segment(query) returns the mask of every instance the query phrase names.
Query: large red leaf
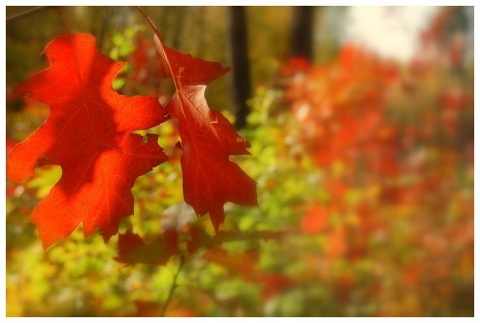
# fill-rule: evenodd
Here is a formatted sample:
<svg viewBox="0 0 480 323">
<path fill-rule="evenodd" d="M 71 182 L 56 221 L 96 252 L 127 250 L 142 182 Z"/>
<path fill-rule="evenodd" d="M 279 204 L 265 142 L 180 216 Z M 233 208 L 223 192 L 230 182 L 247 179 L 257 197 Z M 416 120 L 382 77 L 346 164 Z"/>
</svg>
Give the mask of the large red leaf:
<svg viewBox="0 0 480 323">
<path fill-rule="evenodd" d="M 157 136 L 149 135 L 144 138 L 131 132 L 150 128 L 166 120 L 163 110 L 155 98 L 121 96 L 112 90 L 112 82 L 124 63 L 114 61 L 96 51 L 94 38 L 86 34 L 70 34 L 55 38 L 44 50 L 51 63 L 50 67 L 17 88 L 18 92 L 25 93 L 50 106 L 50 114 L 45 123 L 23 142 L 15 147 L 7 157 L 7 177 L 14 182 L 28 178 L 37 166 L 52 164 L 62 166 L 62 176 L 59 181 L 33 211 L 31 219 L 36 225 L 45 248 L 58 240 L 67 236 L 82 222 L 86 237 L 98 228 L 106 241 L 117 232 L 120 219 L 133 213 L 133 198 L 131 191 L 135 179 L 168 159 L 157 143 Z"/>
<path fill-rule="evenodd" d="M 237 155 L 248 154 L 249 143 L 237 133 L 233 127 L 223 115 L 209 107 L 204 95 L 207 86 L 210 82 L 228 72 L 230 68 L 223 68 L 221 64 L 207 61 L 183 54 L 162 44 L 160 35 L 150 19 L 146 17 L 156 32 L 155 41 L 164 76 L 172 77 L 177 91 L 166 107 L 166 111 L 178 120 L 179 132 L 182 142 L 182 151 L 181 161 L 183 176 L 183 188 L 185 201 L 192 206 L 197 214 L 202 215 L 208 213 L 217 232 L 225 217 L 223 207 L 226 202 L 231 202 L 243 205 L 257 205 L 256 184 L 237 164 L 229 160 L 230 155 Z"/>
</svg>

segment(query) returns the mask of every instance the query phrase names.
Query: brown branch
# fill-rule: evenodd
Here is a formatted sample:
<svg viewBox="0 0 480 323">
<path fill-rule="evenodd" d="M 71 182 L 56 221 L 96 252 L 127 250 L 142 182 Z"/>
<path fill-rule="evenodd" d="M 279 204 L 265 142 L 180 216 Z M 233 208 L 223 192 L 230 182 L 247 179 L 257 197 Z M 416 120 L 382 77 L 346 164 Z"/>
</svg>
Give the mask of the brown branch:
<svg viewBox="0 0 480 323">
<path fill-rule="evenodd" d="M 165 302 L 162 307 L 160 314 L 160 315 L 162 318 L 165 314 L 167 308 L 170 303 L 174 292 L 177 286 L 177 279 L 180 273 L 184 263 L 184 259 L 183 256 L 180 256 L 180 263 L 177 271 L 174 275 L 173 281 L 169 291 L 169 293 Z"/>
<path fill-rule="evenodd" d="M 18 14 L 16 14 L 6 18 L 6 22 L 12 22 L 25 17 L 29 16 L 38 12 L 43 9 L 49 8 L 45 6 L 39 6 L 27 10 Z"/>
</svg>

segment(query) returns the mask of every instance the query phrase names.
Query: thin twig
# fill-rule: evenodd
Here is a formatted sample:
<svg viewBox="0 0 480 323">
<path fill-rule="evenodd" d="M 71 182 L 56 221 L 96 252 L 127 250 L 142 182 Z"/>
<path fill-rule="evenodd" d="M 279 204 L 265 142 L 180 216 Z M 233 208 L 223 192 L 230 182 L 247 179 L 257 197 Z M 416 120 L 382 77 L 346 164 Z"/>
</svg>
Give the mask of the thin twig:
<svg viewBox="0 0 480 323">
<path fill-rule="evenodd" d="M 162 318 L 165 314 L 166 310 L 170 303 L 174 292 L 177 286 L 177 279 L 180 273 L 184 263 L 184 259 L 182 255 L 180 258 L 180 263 L 177 271 L 174 276 L 172 284 L 170 288 L 169 293 L 165 302 L 162 307 L 160 314 L 160 315 Z"/>
<path fill-rule="evenodd" d="M 49 7 L 43 6 L 37 6 L 39 7 L 35 7 L 20 13 L 6 18 L 6 22 L 10 22 L 26 17 L 35 13 L 36 13 L 42 9 L 45 9 Z"/>
</svg>

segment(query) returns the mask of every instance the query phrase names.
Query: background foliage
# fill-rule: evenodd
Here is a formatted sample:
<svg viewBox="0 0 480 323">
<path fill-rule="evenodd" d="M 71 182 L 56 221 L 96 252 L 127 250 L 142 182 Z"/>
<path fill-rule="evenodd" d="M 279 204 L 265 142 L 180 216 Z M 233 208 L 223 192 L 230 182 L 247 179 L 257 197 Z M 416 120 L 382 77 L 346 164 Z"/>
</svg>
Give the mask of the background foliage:
<svg viewBox="0 0 480 323">
<path fill-rule="evenodd" d="M 291 15 L 290 7 L 247 7 L 250 57 L 255 95 L 248 103 L 252 110 L 242 134 L 252 143 L 251 156 L 236 159 L 257 183 L 259 208 L 226 205 L 226 222 L 216 237 L 207 217 L 198 219 L 183 201 L 179 153 L 174 146 L 179 138 L 171 121 L 155 129 L 171 160 L 138 179 L 134 187 L 135 215 L 122 223 L 121 234 L 105 244 L 98 234 L 84 239 L 80 230 L 44 252 L 32 224 L 28 220 L 32 209 L 62 174 L 58 167 L 40 168 L 33 179 L 16 186 L 6 182 L 7 316 L 454 316 L 473 316 L 473 62 L 464 58 L 465 34 L 455 28 L 455 9 L 440 8 L 420 36 L 419 54 L 408 64 L 377 57 L 364 48 L 321 36 L 315 46 L 322 47 L 313 63 L 289 57 L 288 30 L 282 25 Z M 62 9 L 74 31 L 89 32 L 96 36 L 99 49 L 110 57 L 130 63 L 112 85 L 124 94 L 160 95 L 168 99 L 171 85 L 157 81 L 151 33 L 132 7 L 70 7 Z M 146 9 L 159 28 L 168 45 L 198 57 L 227 64 L 225 7 L 167 7 Z M 38 54 L 52 37 L 66 32 L 60 16 L 48 10 L 7 24 L 7 93 L 29 75 L 44 68 L 45 62 Z M 48 115 L 48 106 L 8 96 L 7 101 L 7 152 L 15 143 L 26 138 Z M 216 81 L 206 92 L 211 106 L 221 110 L 228 106 L 228 79 Z M 148 247 L 128 250 L 138 234 Z M 328 31 L 328 25 L 322 24 L 325 9 L 318 9 L 317 25 Z M 23 9 L 7 7 L 7 16 Z M 179 233 L 174 244 L 169 232 Z"/>
</svg>

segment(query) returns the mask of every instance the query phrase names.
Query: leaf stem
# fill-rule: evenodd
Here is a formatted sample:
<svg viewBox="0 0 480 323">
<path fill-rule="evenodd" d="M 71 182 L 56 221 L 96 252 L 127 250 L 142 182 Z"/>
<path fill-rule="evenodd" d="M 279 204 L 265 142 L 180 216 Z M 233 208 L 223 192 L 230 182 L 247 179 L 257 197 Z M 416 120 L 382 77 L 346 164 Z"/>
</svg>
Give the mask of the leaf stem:
<svg viewBox="0 0 480 323">
<path fill-rule="evenodd" d="M 171 301 L 174 292 L 177 286 L 177 279 L 180 273 L 184 263 L 184 258 L 181 254 L 180 259 L 180 263 L 178 267 L 177 271 L 174 275 L 173 281 L 168 294 L 167 298 L 162 307 L 160 314 L 161 317 L 165 316 L 166 309 L 167 309 Z"/>
</svg>

